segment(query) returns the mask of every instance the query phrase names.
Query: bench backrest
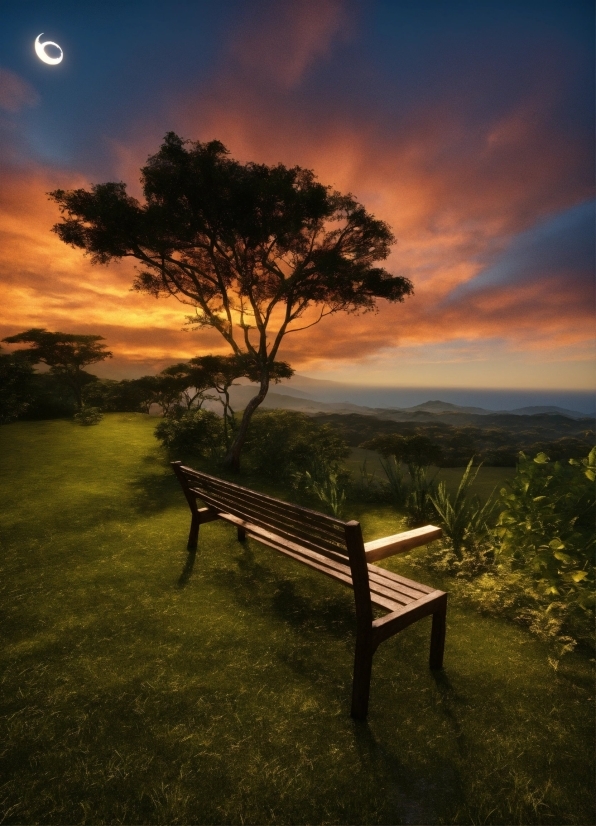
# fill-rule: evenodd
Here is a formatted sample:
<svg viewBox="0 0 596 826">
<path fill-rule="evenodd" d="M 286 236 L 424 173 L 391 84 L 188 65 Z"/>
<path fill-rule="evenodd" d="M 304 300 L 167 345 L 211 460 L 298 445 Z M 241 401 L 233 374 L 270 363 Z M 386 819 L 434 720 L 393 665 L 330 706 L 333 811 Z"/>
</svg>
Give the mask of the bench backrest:
<svg viewBox="0 0 596 826">
<path fill-rule="evenodd" d="M 263 494 L 176 463 L 175 470 L 181 482 L 187 486 L 187 492 L 203 501 L 208 507 L 220 513 L 227 513 L 265 529 L 273 532 L 286 541 L 293 542 L 330 558 L 349 564 L 346 535 L 347 523 L 333 517 L 290 503 Z"/>
</svg>

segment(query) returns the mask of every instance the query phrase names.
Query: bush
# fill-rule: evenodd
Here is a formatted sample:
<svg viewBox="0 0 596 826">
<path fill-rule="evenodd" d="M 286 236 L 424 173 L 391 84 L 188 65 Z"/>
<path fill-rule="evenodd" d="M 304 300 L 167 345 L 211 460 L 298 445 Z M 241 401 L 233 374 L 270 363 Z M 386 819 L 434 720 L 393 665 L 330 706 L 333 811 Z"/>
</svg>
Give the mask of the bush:
<svg viewBox="0 0 596 826">
<path fill-rule="evenodd" d="M 74 395 L 70 389 L 64 383 L 59 381 L 52 373 L 34 373 L 28 386 L 29 396 L 29 405 L 20 418 L 28 420 L 41 420 L 68 417 L 72 417 L 77 410 Z"/>
<path fill-rule="evenodd" d="M 195 409 L 174 417 L 166 417 L 160 421 L 155 430 L 155 436 L 168 450 L 172 454 L 179 458 L 192 457 L 216 459 L 222 456 L 224 449 L 224 442 L 223 421 L 214 412 L 201 409 Z"/>
<path fill-rule="evenodd" d="M 74 419 L 79 425 L 88 426 L 97 425 L 103 418 L 103 414 L 99 408 L 89 406 L 91 407 L 84 407 L 74 415 Z"/>
<path fill-rule="evenodd" d="M 322 459 L 314 454 L 309 461 L 309 469 L 303 472 L 296 472 L 293 477 L 294 489 L 302 492 L 316 499 L 318 504 L 335 517 L 340 518 L 344 517 L 344 508 L 346 496 L 346 487 L 349 483 L 350 473 L 340 468 L 338 462 Z"/>
<path fill-rule="evenodd" d="M 501 501 L 504 507 L 499 517 L 497 531 L 499 536 L 498 559 L 512 580 L 524 582 L 526 595 L 524 614 L 529 621 L 545 632 L 558 630 L 576 640 L 593 638 L 594 578 L 594 552 L 596 545 L 594 526 L 596 463 L 596 448 L 592 448 L 587 458 L 580 461 L 571 458 L 568 463 L 550 462 L 546 454 L 540 453 L 532 460 L 521 453 L 516 476 L 501 493 Z"/>
<path fill-rule="evenodd" d="M 344 441 L 330 425 L 318 425 L 306 415 L 298 412 L 282 410 L 256 412 L 251 422 L 245 446 L 247 462 L 251 470 L 263 476 L 276 480 L 295 481 L 296 474 L 317 472 L 313 465 L 313 459 L 327 468 L 337 471 L 339 463 L 349 455 L 349 449 Z"/>
<path fill-rule="evenodd" d="M 8 423 L 20 417 L 30 406 L 32 396 L 30 387 L 33 379 L 33 368 L 29 362 L 21 356 L 0 353 L 0 424 Z"/>
</svg>

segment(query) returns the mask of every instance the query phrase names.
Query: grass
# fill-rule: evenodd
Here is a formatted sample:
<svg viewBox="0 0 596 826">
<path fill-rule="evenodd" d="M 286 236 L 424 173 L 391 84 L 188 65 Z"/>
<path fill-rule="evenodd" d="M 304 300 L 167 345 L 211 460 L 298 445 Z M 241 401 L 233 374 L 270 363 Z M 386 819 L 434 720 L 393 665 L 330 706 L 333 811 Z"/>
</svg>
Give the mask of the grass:
<svg viewBox="0 0 596 826">
<path fill-rule="evenodd" d="M 0 470 L 2 482 L 0 601 L 2 637 L 0 711 L 0 823 L 408 824 L 593 824 L 593 705 L 590 663 L 572 655 L 556 674 L 549 668 L 546 648 L 519 628 L 465 609 L 453 600 L 449 607 L 445 672 L 434 675 L 427 668 L 429 624 L 425 619 L 382 645 L 375 656 L 368 723 L 355 723 L 349 715 L 354 619 L 351 592 L 251 541 L 240 546 L 231 527 L 213 522 L 201 528 L 201 549 L 193 573 L 185 572 L 188 509 L 153 434 L 155 420 L 146 416 L 111 414 L 95 427 L 81 428 L 67 421 L 16 423 L 0 427 Z M 400 521 L 389 507 L 357 507 L 349 516 L 361 519 L 366 540 L 399 530 Z M 387 565 L 408 575 L 407 559 L 393 558 Z M 426 582 L 442 587 L 434 574 Z"/>
</svg>

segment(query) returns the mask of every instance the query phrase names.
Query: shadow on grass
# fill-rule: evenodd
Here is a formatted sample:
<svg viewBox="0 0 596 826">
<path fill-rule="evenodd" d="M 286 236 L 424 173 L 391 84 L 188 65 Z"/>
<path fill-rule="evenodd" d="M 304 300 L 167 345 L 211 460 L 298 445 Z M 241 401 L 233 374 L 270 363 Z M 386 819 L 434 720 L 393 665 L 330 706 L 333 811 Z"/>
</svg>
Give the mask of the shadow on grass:
<svg viewBox="0 0 596 826">
<path fill-rule="evenodd" d="M 155 469 L 142 472 L 130 481 L 129 485 L 132 490 L 131 503 L 131 508 L 139 513 L 160 512 L 170 508 L 185 504 L 184 497 L 179 484 L 170 467 L 162 465 L 158 473 Z M 156 463 L 151 462 L 154 468 Z"/>
<path fill-rule="evenodd" d="M 258 559 L 251 545 L 251 539 L 239 544 L 242 552 L 230 558 L 225 568 L 209 569 L 209 576 L 221 587 L 233 594 L 233 599 L 248 608 L 258 605 L 262 611 L 270 614 L 301 633 L 309 636 L 316 626 L 317 632 L 325 632 L 337 638 L 343 639 L 355 629 L 355 616 L 351 591 L 346 588 L 344 594 L 324 577 L 311 572 L 299 563 L 295 564 L 290 560 L 275 558 L 281 556 L 275 552 L 270 561 Z M 312 591 L 307 595 L 300 592 L 307 587 Z"/>
<path fill-rule="evenodd" d="M 378 785 L 385 788 L 388 794 L 387 809 L 399 817 L 399 822 L 405 824 L 438 823 L 437 813 L 449 807 L 449 802 L 461 793 L 461 780 L 457 769 L 439 759 L 427 775 L 412 769 L 405 759 L 401 759 L 391 747 L 380 742 L 375 736 L 367 720 L 353 721 L 354 740 L 362 769 L 375 776 Z"/>
<path fill-rule="evenodd" d="M 184 567 L 178 579 L 177 584 L 180 589 L 186 586 L 193 572 L 195 562 L 196 558 L 196 551 L 189 551 Z"/>
</svg>

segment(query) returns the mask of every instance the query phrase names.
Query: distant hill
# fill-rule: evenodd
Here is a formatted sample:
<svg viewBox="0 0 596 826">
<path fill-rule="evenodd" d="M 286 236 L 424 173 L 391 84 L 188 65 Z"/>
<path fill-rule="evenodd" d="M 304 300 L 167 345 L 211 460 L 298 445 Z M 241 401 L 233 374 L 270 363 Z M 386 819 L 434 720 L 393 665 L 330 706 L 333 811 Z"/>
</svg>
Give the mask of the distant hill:
<svg viewBox="0 0 596 826">
<path fill-rule="evenodd" d="M 461 424 L 472 423 L 475 417 L 514 416 L 533 416 L 550 415 L 563 416 L 576 420 L 591 419 L 585 413 L 554 406 L 532 406 L 510 410 L 495 411 L 473 406 L 462 406 L 438 400 L 432 400 L 407 408 L 381 408 L 359 405 L 344 401 L 336 402 L 320 401 L 304 391 L 284 384 L 273 385 L 261 407 L 265 409 L 273 409 L 277 408 L 300 411 L 311 415 L 319 413 L 354 413 L 399 421 L 443 421 L 450 424 Z M 242 409 L 255 394 L 256 389 L 254 385 L 244 383 L 231 387 L 231 396 L 232 406 L 237 409 Z M 310 380 L 314 385 L 317 380 Z"/>
</svg>

